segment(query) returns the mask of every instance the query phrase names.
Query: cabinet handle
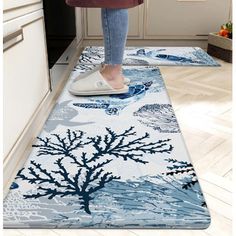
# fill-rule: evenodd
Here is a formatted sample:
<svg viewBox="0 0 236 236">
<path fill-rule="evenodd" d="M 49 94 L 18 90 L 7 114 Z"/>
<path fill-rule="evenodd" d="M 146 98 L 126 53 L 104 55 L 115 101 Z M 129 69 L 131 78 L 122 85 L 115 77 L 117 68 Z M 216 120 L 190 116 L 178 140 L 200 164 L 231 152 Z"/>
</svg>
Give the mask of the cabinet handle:
<svg viewBox="0 0 236 236">
<path fill-rule="evenodd" d="M 24 40 L 23 34 L 23 30 L 22 28 L 8 35 L 3 38 L 3 51 L 5 51 L 10 48 L 22 41 Z M 21 38 L 17 38 L 20 36 L 21 36 Z"/>
</svg>

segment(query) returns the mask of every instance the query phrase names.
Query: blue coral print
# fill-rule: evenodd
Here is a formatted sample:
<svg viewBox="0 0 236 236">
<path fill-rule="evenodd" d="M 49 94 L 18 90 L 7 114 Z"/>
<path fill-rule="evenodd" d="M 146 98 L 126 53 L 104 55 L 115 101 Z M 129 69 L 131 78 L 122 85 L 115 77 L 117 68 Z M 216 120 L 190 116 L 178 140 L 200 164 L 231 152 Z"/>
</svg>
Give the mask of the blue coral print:
<svg viewBox="0 0 236 236">
<path fill-rule="evenodd" d="M 126 65 L 162 65 L 166 66 L 170 65 L 175 66 L 220 66 L 220 64 L 216 61 L 202 49 L 198 47 L 141 47 L 143 48 L 137 47 L 126 47 L 125 52 L 123 64 Z M 79 63 L 82 65 L 91 64 L 99 64 L 104 61 L 104 48 L 102 47 L 90 46 L 92 47 L 86 47 L 82 53 L 79 59 Z"/>
<path fill-rule="evenodd" d="M 139 121 L 145 125 L 159 131 L 159 132 L 166 133 L 176 133 L 180 132 L 179 126 L 172 107 L 171 104 L 147 104 L 149 105 L 145 105 L 138 110 L 138 111 L 134 112 L 134 116 L 139 117 Z"/>
<path fill-rule="evenodd" d="M 103 137 L 99 136 L 86 138 L 83 142 L 84 132 L 82 131 L 77 132 L 69 130 L 68 128 L 66 137 L 60 137 L 60 135 L 54 134 L 58 143 L 50 141 L 50 138 L 40 139 L 41 143 L 33 146 L 39 148 L 38 156 L 62 156 L 55 159 L 56 170 L 49 170 L 42 167 L 42 164 L 32 160 L 25 175 L 24 172 L 24 168 L 19 171 L 16 178 L 24 180 L 31 184 L 38 184 L 37 193 L 26 194 L 22 196 L 26 199 L 33 198 L 34 199 L 47 196 L 50 200 L 51 199 L 57 196 L 63 197 L 70 196 L 78 196 L 78 199 L 81 199 L 81 205 L 80 209 L 84 210 L 88 214 L 92 214 L 89 207 L 90 201 L 94 199 L 93 194 L 106 186 L 106 184 L 114 180 L 117 180 L 121 178 L 120 176 L 115 176 L 110 172 L 106 172 L 103 168 L 111 162 L 115 158 L 119 158 L 125 161 L 130 160 L 142 164 L 147 164 L 148 160 L 143 159 L 143 154 L 148 153 L 154 154 L 166 152 L 167 153 L 171 153 L 173 146 L 169 144 L 170 139 L 164 140 L 159 140 L 142 145 L 142 142 L 148 140 L 149 134 L 147 133 L 141 137 L 136 138 L 135 135 L 134 127 L 131 127 L 119 134 L 113 132 L 110 128 L 106 128 L 107 134 Z M 91 145 L 94 150 L 91 156 L 84 152 L 79 156 L 74 155 L 73 151 L 86 146 L 87 145 Z M 72 165 L 75 165 L 77 170 L 73 175 L 65 165 L 65 159 L 70 159 Z M 129 137 L 133 137 L 132 141 L 125 141 Z M 81 176 L 84 176 L 84 181 L 80 181 Z M 117 141 L 118 143 L 114 148 L 113 146 Z M 104 155 L 110 156 L 104 159 Z M 67 143 L 66 141 L 71 141 Z"/>
<path fill-rule="evenodd" d="M 119 115 L 121 111 L 131 104 L 140 100 L 150 93 L 156 93 L 162 91 L 164 88 L 164 83 L 159 70 L 155 68 L 151 67 L 146 67 L 146 70 L 142 70 L 145 68 L 127 69 L 124 70 L 124 75 L 131 80 L 131 84 L 129 86 L 129 92 L 125 94 L 116 95 L 112 95 L 105 97 L 99 98 L 101 97 L 93 97 L 89 98 L 89 103 L 73 103 L 74 106 L 82 108 L 93 109 L 100 109 L 104 110 L 107 115 Z"/>
<path fill-rule="evenodd" d="M 70 100 L 66 101 L 63 101 L 63 102 L 59 104 L 57 103 L 53 111 L 48 118 L 44 126 L 44 129 L 48 132 L 50 132 L 56 129 L 58 127 L 56 126 L 62 125 L 66 127 L 75 126 L 79 126 L 91 124 L 93 122 L 76 122 L 70 121 L 74 118 L 78 116 L 78 111 L 72 107 L 69 106 L 69 103 L 72 101 Z"/>
<path fill-rule="evenodd" d="M 72 96 L 67 89 L 71 82 L 77 75 L 94 68 L 88 65 L 76 68 L 72 73 L 42 131 L 36 138 L 27 161 L 18 172 L 3 203 L 4 228 L 67 228 L 71 229 L 84 228 L 113 228 L 122 229 L 126 228 L 191 229 L 202 229 L 208 227 L 210 223 L 210 215 L 199 184 L 197 176 L 183 141 L 173 109 L 170 103 L 160 71 L 156 66 L 146 66 L 124 67 L 124 73 L 131 81 L 129 93 L 121 95 L 85 97 Z"/>
<path fill-rule="evenodd" d="M 43 138 L 38 137 L 38 144 L 33 145 L 37 150 L 37 160 L 31 160 L 27 167 L 21 169 L 15 178 L 21 185 L 25 182 L 35 187 L 23 194 L 22 201 L 30 204 L 31 208 L 35 206 L 46 206 L 51 201 L 52 205 L 51 211 L 47 208 L 47 220 L 44 225 L 50 227 L 56 224 L 64 228 L 72 228 L 77 225 L 78 220 L 83 227 L 102 227 L 106 221 L 106 227 L 155 227 L 168 228 L 168 224 L 164 222 L 172 216 L 176 227 L 181 227 L 177 219 L 181 218 L 190 227 L 203 227 L 199 219 L 199 213 L 208 225 L 209 215 L 192 164 L 186 161 L 178 161 L 172 158 L 164 159 L 167 164 L 167 171 L 153 176 L 147 175 L 138 177 L 134 180 L 122 180 L 122 171 L 119 175 L 107 170 L 110 165 L 117 160 L 124 161 L 124 167 L 126 162 L 131 162 L 141 165 L 148 166 L 151 155 L 158 159 L 164 153 L 170 156 L 174 148 L 171 143 L 171 139 L 160 139 L 152 142 L 148 133 L 138 136 L 133 125 L 122 132 L 118 133 L 109 128 L 105 128 L 106 131 L 103 136 L 87 137 L 83 131 L 75 131 L 68 129 L 64 136 L 56 134 Z M 33 221 L 28 218 L 21 218 L 21 214 L 14 218 L 31 227 L 43 222 L 39 215 L 35 215 Z M 43 157 L 50 157 L 51 163 L 50 168 L 43 163 Z M 90 146 L 93 151 L 89 153 L 74 151 L 82 150 L 86 146 Z M 7 218 L 13 220 L 12 212 L 7 212 Z M 149 216 L 143 213 L 149 211 Z M 146 154 L 150 154 L 148 159 Z M 18 211 L 22 211 L 19 206 Z M 139 217 L 134 218 L 135 214 Z"/>
</svg>

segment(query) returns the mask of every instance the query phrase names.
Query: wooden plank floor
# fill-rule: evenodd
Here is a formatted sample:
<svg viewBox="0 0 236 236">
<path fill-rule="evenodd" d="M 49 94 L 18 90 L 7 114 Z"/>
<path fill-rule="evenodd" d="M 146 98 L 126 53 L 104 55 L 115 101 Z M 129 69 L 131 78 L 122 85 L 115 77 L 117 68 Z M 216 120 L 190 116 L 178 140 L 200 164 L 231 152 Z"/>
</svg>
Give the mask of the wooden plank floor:
<svg viewBox="0 0 236 236">
<path fill-rule="evenodd" d="M 62 236 L 66 235 L 75 236 L 171 236 L 177 235 L 186 236 L 232 236 L 231 228 L 232 218 L 231 212 L 232 200 L 232 183 L 231 144 L 231 96 L 232 64 L 226 63 L 220 60 L 216 59 L 223 67 L 160 67 L 164 79 L 180 126 L 193 163 L 195 168 L 211 214 L 212 222 L 209 228 L 201 231 L 197 230 L 129 230 L 19 230 L 4 230 L 4 236 Z"/>
</svg>

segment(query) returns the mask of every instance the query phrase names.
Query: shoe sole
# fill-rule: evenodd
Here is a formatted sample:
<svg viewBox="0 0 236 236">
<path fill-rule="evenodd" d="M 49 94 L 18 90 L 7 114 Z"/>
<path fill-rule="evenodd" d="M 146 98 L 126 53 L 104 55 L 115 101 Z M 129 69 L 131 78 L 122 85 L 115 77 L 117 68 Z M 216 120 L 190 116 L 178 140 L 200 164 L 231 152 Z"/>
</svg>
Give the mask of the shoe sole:
<svg viewBox="0 0 236 236">
<path fill-rule="evenodd" d="M 79 92 L 69 89 L 69 92 L 74 95 L 81 96 L 89 96 L 104 95 L 120 94 L 128 93 L 129 89 L 116 90 L 108 91 L 95 91 L 83 92 Z"/>
</svg>

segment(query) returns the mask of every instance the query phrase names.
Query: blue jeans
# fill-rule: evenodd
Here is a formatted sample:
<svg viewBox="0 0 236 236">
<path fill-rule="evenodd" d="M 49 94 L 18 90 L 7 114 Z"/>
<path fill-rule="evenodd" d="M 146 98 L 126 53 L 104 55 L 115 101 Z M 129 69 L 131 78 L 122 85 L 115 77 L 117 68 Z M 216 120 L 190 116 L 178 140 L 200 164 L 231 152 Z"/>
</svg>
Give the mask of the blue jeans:
<svg viewBox="0 0 236 236">
<path fill-rule="evenodd" d="M 102 8 L 101 10 L 102 22 L 102 26 L 104 38 L 104 42 L 105 58 L 104 64 L 110 64 L 114 65 L 118 64 L 122 64 L 128 31 L 128 9 L 114 9 Z"/>
</svg>

